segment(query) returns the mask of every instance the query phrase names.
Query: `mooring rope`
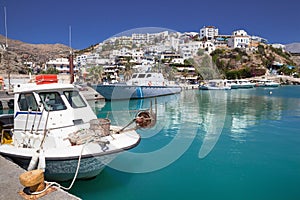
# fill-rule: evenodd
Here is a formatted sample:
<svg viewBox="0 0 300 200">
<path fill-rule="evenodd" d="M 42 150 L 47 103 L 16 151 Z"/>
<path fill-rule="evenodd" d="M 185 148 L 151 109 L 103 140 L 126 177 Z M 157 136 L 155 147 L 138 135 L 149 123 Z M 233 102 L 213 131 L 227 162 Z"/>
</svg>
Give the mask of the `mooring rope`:
<svg viewBox="0 0 300 200">
<path fill-rule="evenodd" d="M 89 144 L 87 143 L 85 143 L 82 147 L 78 160 L 76 171 L 72 181 L 70 185 L 68 186 L 70 187 L 65 187 L 56 182 L 52 182 L 44 181 L 47 185 L 44 190 L 38 192 L 34 192 L 30 193 L 33 195 L 37 195 L 40 194 L 44 192 L 52 186 L 56 186 L 65 190 L 70 190 L 73 186 L 78 175 L 79 170 L 81 161 L 82 155 L 85 145 Z"/>
</svg>

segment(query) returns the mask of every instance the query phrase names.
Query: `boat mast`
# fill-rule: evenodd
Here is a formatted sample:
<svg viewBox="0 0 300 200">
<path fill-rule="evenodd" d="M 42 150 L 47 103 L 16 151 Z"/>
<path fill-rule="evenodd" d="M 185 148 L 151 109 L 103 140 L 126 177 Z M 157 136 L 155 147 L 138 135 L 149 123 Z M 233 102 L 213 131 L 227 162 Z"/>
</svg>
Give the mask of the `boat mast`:
<svg viewBox="0 0 300 200">
<path fill-rule="evenodd" d="M 6 7 L 4 7 L 4 18 L 5 22 L 4 20 L 5 30 L 5 50 L 8 46 L 7 39 L 7 26 L 6 11 Z"/>
<path fill-rule="evenodd" d="M 73 51 L 71 45 L 71 26 L 69 26 L 69 42 L 70 52 L 69 59 L 69 63 L 70 71 L 69 69 L 70 75 L 70 83 L 72 84 L 74 81 L 74 72 L 73 57 Z"/>
<path fill-rule="evenodd" d="M 7 19 L 6 6 L 4 6 L 4 18 L 5 34 L 5 44 L 4 51 L 5 57 L 7 64 L 8 81 L 8 90 L 10 90 L 11 84 L 11 79 L 10 77 L 11 73 L 11 69 L 9 65 L 10 65 L 9 61 L 8 50 L 7 33 Z"/>
</svg>

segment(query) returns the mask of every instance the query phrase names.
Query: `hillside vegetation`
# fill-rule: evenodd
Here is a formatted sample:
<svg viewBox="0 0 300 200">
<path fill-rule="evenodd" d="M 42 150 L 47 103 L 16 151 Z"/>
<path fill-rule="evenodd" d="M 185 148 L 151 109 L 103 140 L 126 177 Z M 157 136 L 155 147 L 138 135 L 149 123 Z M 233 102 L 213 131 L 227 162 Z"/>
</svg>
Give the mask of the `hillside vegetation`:
<svg viewBox="0 0 300 200">
<path fill-rule="evenodd" d="M 216 66 L 220 73 L 227 78 L 231 79 L 238 78 L 246 78 L 254 76 L 260 76 L 266 74 L 267 69 L 277 69 L 278 73 L 288 74 L 288 75 L 298 71 L 299 66 L 294 61 L 292 56 L 290 53 L 282 51 L 282 49 L 273 48 L 272 46 L 268 45 L 259 45 L 257 51 L 247 51 L 239 48 L 233 49 L 218 49 L 211 53 L 211 57 L 213 62 Z M 294 66 L 295 68 L 289 70 L 289 66 Z"/>
</svg>

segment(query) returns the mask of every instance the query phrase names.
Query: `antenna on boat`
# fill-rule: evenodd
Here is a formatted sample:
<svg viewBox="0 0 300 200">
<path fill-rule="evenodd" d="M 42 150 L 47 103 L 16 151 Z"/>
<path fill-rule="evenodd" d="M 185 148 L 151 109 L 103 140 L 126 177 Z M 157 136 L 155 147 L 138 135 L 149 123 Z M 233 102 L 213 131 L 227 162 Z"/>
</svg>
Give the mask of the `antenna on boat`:
<svg viewBox="0 0 300 200">
<path fill-rule="evenodd" d="M 6 12 L 6 8 L 4 5 L 4 18 L 5 32 L 5 50 L 8 46 L 7 37 L 7 25 Z"/>
<path fill-rule="evenodd" d="M 71 35 L 72 37 L 71 32 L 71 26 L 69 26 L 69 42 L 70 52 L 69 59 L 69 63 L 70 71 L 69 69 L 70 75 L 70 83 L 72 84 L 74 81 L 74 72 L 73 57 L 73 51 L 71 45 Z"/>
<path fill-rule="evenodd" d="M 11 68 L 9 66 L 9 62 L 8 49 L 7 28 L 7 17 L 6 6 L 4 6 L 4 18 L 5 34 L 5 44 L 4 51 L 7 62 L 7 66 L 8 80 L 8 90 L 10 90 L 11 86 L 11 77 L 10 79 L 11 72 Z"/>
</svg>

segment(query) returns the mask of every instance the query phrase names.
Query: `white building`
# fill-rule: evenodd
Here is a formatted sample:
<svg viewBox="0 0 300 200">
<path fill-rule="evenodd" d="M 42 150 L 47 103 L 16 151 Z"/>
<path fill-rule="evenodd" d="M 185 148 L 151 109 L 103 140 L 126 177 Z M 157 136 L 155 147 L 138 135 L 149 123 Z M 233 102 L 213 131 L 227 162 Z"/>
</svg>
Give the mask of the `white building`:
<svg viewBox="0 0 300 200">
<path fill-rule="evenodd" d="M 132 39 L 133 44 L 137 44 L 135 45 L 140 46 L 142 44 L 154 44 L 163 40 L 167 38 L 169 33 L 168 31 L 161 31 L 163 32 L 155 33 L 133 33 L 131 37 Z"/>
<path fill-rule="evenodd" d="M 250 36 L 248 36 L 247 32 L 243 30 L 237 30 L 232 33 L 232 37 L 228 39 L 228 46 L 231 48 L 248 48 L 250 44 Z"/>
<path fill-rule="evenodd" d="M 218 29 L 213 26 L 204 26 L 204 27 L 200 29 L 200 33 L 199 36 L 200 40 L 204 38 L 206 38 L 207 41 L 211 41 L 214 40 L 215 35 L 216 36 L 218 36 L 219 32 L 218 34 Z"/>
<path fill-rule="evenodd" d="M 132 52 L 131 55 L 132 53 L 132 58 L 138 60 L 142 59 L 144 55 L 144 51 L 140 49 L 134 49 L 130 52 Z"/>
<path fill-rule="evenodd" d="M 76 61 L 79 67 L 80 66 L 85 66 L 86 65 L 87 55 L 83 54 L 84 55 L 80 55 L 76 57 Z"/>
<path fill-rule="evenodd" d="M 138 45 L 142 44 L 146 44 L 148 41 L 148 39 L 147 34 L 134 33 L 133 35 L 132 33 L 132 38 L 133 44 L 138 44 Z"/>
<path fill-rule="evenodd" d="M 174 64 L 184 64 L 184 59 L 182 58 L 175 58 L 173 59 L 172 59 L 171 63 Z"/>
<path fill-rule="evenodd" d="M 46 63 L 45 68 L 46 70 L 51 67 L 52 67 L 58 70 L 60 74 L 61 73 L 69 73 L 70 71 L 70 66 L 69 59 L 67 58 L 55 58 L 57 59 L 50 60 L 47 62 Z M 73 61 L 73 68 L 74 72 L 78 71 L 77 62 L 75 61 Z"/>
<path fill-rule="evenodd" d="M 206 41 L 208 42 L 200 41 L 192 41 L 194 42 L 183 43 L 185 44 L 180 44 L 179 48 L 181 49 L 179 50 L 182 58 L 185 59 L 191 58 L 192 57 L 196 55 L 200 48 L 201 49 L 202 49 L 209 53 L 213 52 L 215 50 L 215 46 L 212 42 Z"/>
<path fill-rule="evenodd" d="M 116 57 L 121 57 L 119 56 L 124 57 L 131 57 L 132 55 L 132 51 L 129 49 L 124 47 L 120 49 L 112 50 L 112 51 L 110 55 L 111 55 L 111 59 L 115 58 Z"/>
<path fill-rule="evenodd" d="M 179 42 L 180 40 L 179 39 L 174 37 L 170 37 L 170 41 L 169 39 L 171 47 L 176 51 L 180 50 L 179 49 Z"/>
</svg>

